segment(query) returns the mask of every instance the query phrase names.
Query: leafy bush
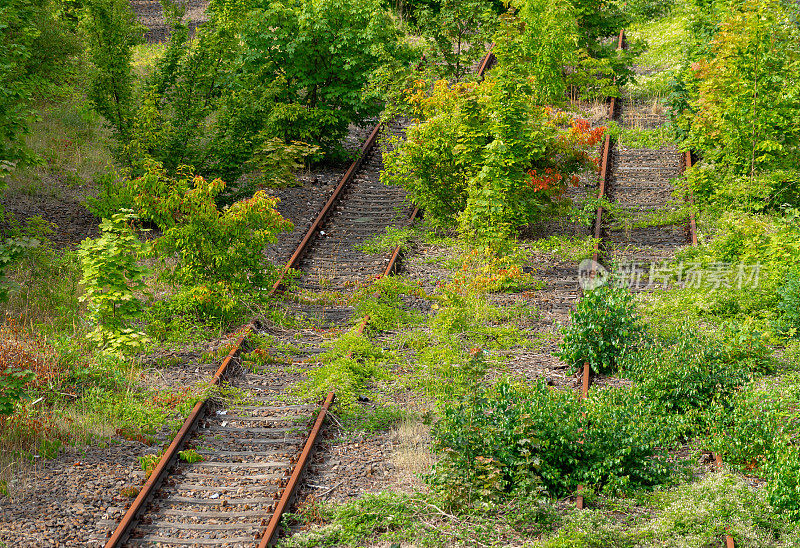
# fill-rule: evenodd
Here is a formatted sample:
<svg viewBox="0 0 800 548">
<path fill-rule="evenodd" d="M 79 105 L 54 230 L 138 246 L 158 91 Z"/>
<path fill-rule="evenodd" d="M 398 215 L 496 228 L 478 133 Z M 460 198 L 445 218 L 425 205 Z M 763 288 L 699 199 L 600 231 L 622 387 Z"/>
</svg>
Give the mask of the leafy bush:
<svg viewBox="0 0 800 548">
<path fill-rule="evenodd" d="M 19 369 L 16 364 L 4 364 L 4 366 L 0 371 L 0 415 L 8 415 L 13 413 L 17 402 L 24 396 L 26 384 L 30 382 L 34 377 L 33 371 L 25 369 Z"/>
<path fill-rule="evenodd" d="M 142 41 L 144 28 L 138 23 L 130 5 L 126 0 L 83 0 L 83 15 L 81 23 L 87 43 L 88 54 L 93 66 L 89 94 L 89 98 L 97 112 L 101 114 L 113 128 L 121 143 L 126 143 L 131 136 L 131 120 L 134 110 L 133 77 L 131 64 L 133 47 Z"/>
<path fill-rule="evenodd" d="M 664 458 L 656 455 L 657 429 L 641 426 L 637 412 L 622 393 L 581 401 L 572 392 L 552 391 L 541 381 L 526 389 L 502 381 L 491 388 L 479 388 L 464 402 L 446 405 L 433 431 L 435 448 L 443 454 L 428 479 L 435 490 L 449 502 L 456 505 L 481 501 L 493 501 L 545 492 L 551 496 L 562 496 L 573 491 L 580 483 L 617 491 L 662 483 L 672 473 Z"/>
<path fill-rule="evenodd" d="M 45 0 L 6 0 L 0 8 L 0 186 L 3 182 L 3 171 L 9 171 L 20 162 L 31 162 L 36 157 L 25 145 L 23 138 L 27 131 L 31 113 L 30 100 L 35 92 L 41 93 L 46 85 L 65 70 L 69 56 L 78 51 L 78 44 L 73 32 L 65 21 L 60 2 Z"/>
<path fill-rule="evenodd" d="M 741 386 L 751 379 L 750 366 L 730 354 L 719 340 L 686 332 L 672 341 L 662 342 L 658 341 L 627 354 L 619 365 L 638 383 L 635 390 L 668 414 L 697 414 L 716 402 L 723 403 Z"/>
<path fill-rule="evenodd" d="M 492 2 L 485 0 L 443 0 L 437 4 L 438 11 L 434 13 L 429 9 L 416 12 L 423 29 L 423 34 L 428 40 L 430 62 L 443 65 L 437 68 L 441 75 L 459 81 L 465 78 L 485 52 L 485 44 L 490 42 L 497 16 L 494 12 Z"/>
<path fill-rule="evenodd" d="M 383 331 L 400 328 L 411 323 L 418 323 L 420 319 L 420 314 L 408 308 L 403 300 L 403 296 L 410 296 L 422 298 L 426 295 L 419 284 L 398 276 L 387 276 L 363 287 L 353 296 L 353 305 L 360 316 L 369 316 L 370 320 L 368 326 L 372 330 Z"/>
<path fill-rule="evenodd" d="M 505 74 L 501 70 L 480 83 L 448 85 L 445 81 L 437 82 L 429 98 L 421 85 L 413 89 L 409 97 L 423 121 L 407 129 L 407 139 L 390 152 L 384 154 L 385 169 L 381 174 L 382 183 L 406 187 L 414 204 L 426 211 L 426 219 L 433 225 L 452 226 L 457 223 L 462 234 L 489 240 L 500 240 L 514 234 L 519 227 L 537 220 L 548 210 L 570 182 L 577 183 L 577 173 L 597 169 L 592 157 L 603 132 L 603 128 L 591 128 L 586 121 L 573 119 L 533 105 L 530 90 L 512 74 Z"/>
<path fill-rule="evenodd" d="M 669 12 L 675 3 L 675 0 L 628 0 L 625 4 L 624 8 L 631 19 L 641 21 L 650 21 Z"/>
<path fill-rule="evenodd" d="M 151 337 L 160 340 L 192 337 L 194 334 L 202 336 L 204 327 L 213 327 L 218 331 L 226 328 L 242 318 L 243 310 L 241 295 L 236 295 L 222 282 L 184 287 L 178 290 L 175 294 L 156 302 L 148 309 L 147 330 Z"/>
<path fill-rule="evenodd" d="M 796 374 L 776 385 L 748 386 L 732 394 L 730 406 L 716 405 L 709 409 L 710 425 L 708 440 L 708 446 L 715 454 L 719 454 L 727 465 L 737 467 L 745 471 L 759 470 L 763 466 L 776 460 L 778 454 L 787 450 L 787 445 L 800 426 L 800 413 L 796 410 L 800 400 L 794 390 L 798 381 Z"/>
<path fill-rule="evenodd" d="M 641 327 L 635 309 L 633 296 L 624 285 L 608 283 L 591 290 L 587 288 L 571 314 L 570 324 L 562 329 L 563 339 L 555 355 L 565 362 L 574 370 L 581 368 L 588 361 L 592 370 L 597 373 L 612 372 L 638 340 L 641 333 Z"/>
<path fill-rule="evenodd" d="M 778 296 L 779 300 L 778 307 L 781 313 L 782 329 L 791 337 L 796 337 L 800 332 L 800 269 L 794 268 L 787 273 L 787 277 L 784 283 L 778 288 Z"/>
<path fill-rule="evenodd" d="M 783 512 L 788 518 L 795 522 L 800 521 L 800 453 L 796 443 L 786 443 L 778 453 L 774 455 L 774 459 L 766 467 L 767 476 L 769 481 L 766 487 L 772 505 Z"/>
<path fill-rule="evenodd" d="M 33 249 L 40 245 L 40 240 L 27 236 L 21 236 L 13 238 L 6 238 L 4 242 L 0 242 L 0 302 L 5 302 L 8 298 L 8 294 L 10 288 L 6 279 L 6 273 L 10 266 L 19 260 Z"/>
<path fill-rule="evenodd" d="M 114 171 L 110 170 L 100 175 L 99 175 L 95 181 L 99 188 L 99 192 L 97 197 L 91 196 L 87 196 L 84 200 L 86 207 L 93 215 L 99 219 L 110 218 L 114 214 L 123 209 L 136 209 L 136 205 L 134 199 L 134 189 L 129 180 L 122 175 Z"/>
<path fill-rule="evenodd" d="M 208 21 L 191 39 L 186 24 L 180 21 L 180 9 L 173 17 L 170 44 L 145 88 L 142 102 L 132 117 L 131 141 L 125 144 L 127 162 L 140 172 L 144 160 L 156 160 L 172 175 L 180 165 L 191 165 L 204 176 L 235 181 L 248 169 L 259 167 L 270 173 L 277 167 L 277 178 L 283 179 L 290 160 L 316 155 L 316 147 L 329 154 L 341 154 L 340 139 L 346 134 L 349 123 L 360 124 L 380 113 L 382 100 L 371 82 L 377 69 L 402 55 L 394 24 L 377 0 L 305 1 L 287 4 L 261 1 L 241 3 L 211 2 Z M 225 196 L 229 203 L 236 196 Z"/>
<path fill-rule="evenodd" d="M 725 463 L 747 473 L 755 473 L 767 479 L 766 490 L 773 506 L 783 511 L 793 520 L 800 520 L 800 463 L 797 458 L 796 438 L 800 429 L 800 398 L 797 391 L 800 379 L 795 372 L 778 381 L 749 386 L 733 394 L 729 406 L 715 405 L 709 411 L 709 430 L 707 446 L 722 458 Z"/>
<path fill-rule="evenodd" d="M 701 2 L 694 30 L 696 43 L 708 45 L 694 48 L 684 79 L 687 100 L 678 124 L 688 131 L 688 146 L 703 155 L 703 164 L 688 171 L 688 179 L 698 200 L 704 203 L 760 210 L 767 207 L 775 209 L 785 202 L 796 203 L 800 174 L 797 169 L 800 132 L 793 119 L 800 104 L 799 82 L 788 75 L 796 73 L 800 64 L 800 51 L 796 21 L 796 5 L 778 0 L 754 0 L 741 3 Z"/>
<path fill-rule="evenodd" d="M 264 257 L 264 247 L 276 241 L 278 232 L 293 228 L 291 222 L 283 218 L 275 209 L 278 199 L 268 195 L 263 191 L 257 191 L 250 199 L 238 201 L 222 212 L 217 208 L 214 199 L 224 188 L 224 183 L 218 179 L 207 183 L 202 177 L 194 177 L 192 188 L 179 197 L 180 203 L 170 212 L 175 220 L 155 243 L 155 247 L 162 257 L 177 255 L 177 260 L 167 273 L 167 278 L 173 282 L 189 286 L 194 285 L 222 284 L 231 291 L 242 291 L 263 288 L 270 284 L 276 268 Z"/>
<path fill-rule="evenodd" d="M 133 292 L 144 288 L 145 268 L 137 264 L 137 258 L 145 249 L 131 227 L 131 222 L 138 217 L 128 210 L 114 215 L 109 219 L 104 219 L 100 226 L 102 234 L 98 239 L 86 239 L 81 243 L 79 252 L 83 268 L 83 276 L 81 282 L 85 288 L 85 293 L 80 300 L 89 302 L 89 318 L 96 327 L 86 336 L 101 348 L 113 354 L 123 354 L 134 353 L 142 349 L 147 340 L 145 334 L 131 327 L 131 320 L 141 313 L 142 305 Z"/>
</svg>

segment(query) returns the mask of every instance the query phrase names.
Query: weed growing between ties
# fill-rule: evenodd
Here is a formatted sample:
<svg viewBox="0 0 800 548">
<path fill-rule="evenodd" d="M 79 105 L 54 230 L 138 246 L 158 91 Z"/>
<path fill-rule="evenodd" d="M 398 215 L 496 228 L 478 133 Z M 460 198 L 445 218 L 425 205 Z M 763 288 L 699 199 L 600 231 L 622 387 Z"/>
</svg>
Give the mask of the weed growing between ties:
<svg viewBox="0 0 800 548">
<path fill-rule="evenodd" d="M 322 366 L 310 371 L 307 379 L 296 385 L 293 389 L 295 393 L 301 394 L 308 399 L 323 399 L 332 389 L 337 395 L 337 402 L 340 408 L 346 410 L 355 406 L 360 397 L 373 396 L 371 389 L 375 383 L 389 378 L 388 365 L 397 359 L 392 354 L 379 348 L 363 335 L 353 330 L 327 344 L 330 349 L 318 357 Z"/>
</svg>

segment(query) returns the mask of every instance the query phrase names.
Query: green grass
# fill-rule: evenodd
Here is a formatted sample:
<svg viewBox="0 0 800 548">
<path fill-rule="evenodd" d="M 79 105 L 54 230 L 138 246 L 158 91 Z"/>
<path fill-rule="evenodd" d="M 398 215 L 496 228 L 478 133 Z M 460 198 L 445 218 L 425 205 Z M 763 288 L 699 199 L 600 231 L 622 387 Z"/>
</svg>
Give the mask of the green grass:
<svg viewBox="0 0 800 548">
<path fill-rule="evenodd" d="M 636 81 L 627 88 L 626 92 L 634 99 L 642 100 L 664 98 L 669 92 L 674 70 L 683 57 L 684 46 L 689 38 L 688 26 L 690 22 L 692 8 L 690 4 L 679 2 L 663 17 L 648 21 L 634 23 L 626 32 L 630 40 L 645 40 L 648 47 L 637 61 L 638 65 L 650 69 L 652 74 L 637 76 Z"/>
<path fill-rule="evenodd" d="M 678 2 L 669 13 L 660 18 L 649 21 L 635 23 L 625 32 L 630 40 L 643 40 L 647 42 L 648 48 L 637 61 L 639 65 L 656 70 L 665 70 L 673 68 L 683 51 L 684 45 L 689 37 L 688 26 L 690 22 L 693 8 L 690 3 Z"/>
</svg>

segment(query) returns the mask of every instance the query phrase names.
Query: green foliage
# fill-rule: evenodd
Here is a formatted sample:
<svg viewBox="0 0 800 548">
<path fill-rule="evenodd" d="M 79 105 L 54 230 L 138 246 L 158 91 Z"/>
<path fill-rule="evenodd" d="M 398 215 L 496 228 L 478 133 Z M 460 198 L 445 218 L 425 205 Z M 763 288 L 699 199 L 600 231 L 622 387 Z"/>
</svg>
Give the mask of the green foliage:
<svg viewBox="0 0 800 548">
<path fill-rule="evenodd" d="M 336 392 L 338 405 L 345 410 L 350 410 L 356 405 L 359 397 L 369 393 L 370 388 L 375 381 L 388 379 L 386 365 L 392 356 L 376 346 L 363 335 L 354 330 L 327 344 L 331 348 L 319 357 L 323 365 L 310 371 L 307 379 L 294 386 L 293 391 L 302 395 L 308 399 L 323 399 L 331 390 Z"/>
<path fill-rule="evenodd" d="M 666 413 L 685 415 L 701 411 L 716 403 L 726 403 L 731 394 L 751 378 L 750 364 L 741 359 L 738 348 L 726 347 L 723 341 L 684 332 L 673 341 L 656 342 L 626 355 L 619 364 L 637 383 L 636 390 Z"/>
<path fill-rule="evenodd" d="M 624 9 L 631 20 L 640 21 L 649 21 L 664 15 L 670 11 L 676 0 L 629 0 L 625 5 Z"/>
<path fill-rule="evenodd" d="M 579 31 L 579 46 L 588 49 L 589 53 L 596 57 L 602 54 L 606 48 L 615 49 L 617 45 L 614 41 L 607 45 L 603 39 L 612 36 L 618 35 L 620 31 L 628 26 L 629 20 L 619 4 L 610 0 L 573 0 L 574 7 Z"/>
<path fill-rule="evenodd" d="M 796 267 L 787 272 L 786 280 L 781 285 L 778 290 L 778 309 L 781 314 L 781 328 L 789 337 L 797 337 L 800 333 L 800 270 Z"/>
<path fill-rule="evenodd" d="M 531 248 L 535 250 L 550 252 L 563 261 L 570 261 L 578 263 L 584 259 L 591 258 L 593 255 L 595 239 L 591 237 L 580 238 L 556 235 L 552 235 L 545 238 L 536 240 L 531 244 Z"/>
<path fill-rule="evenodd" d="M 131 136 L 132 115 L 134 111 L 133 78 L 131 67 L 132 47 L 142 42 L 143 27 L 138 23 L 129 3 L 125 0 L 84 0 L 81 24 L 89 57 L 94 67 L 90 75 L 91 81 L 88 95 L 95 109 L 105 118 L 115 131 L 121 143 L 126 143 Z"/>
<path fill-rule="evenodd" d="M 404 296 L 420 298 L 426 297 L 424 291 L 419 284 L 405 278 L 397 276 L 388 276 L 380 278 L 373 283 L 365 286 L 359 290 L 353 298 L 353 305 L 360 316 L 369 316 L 369 330 L 382 331 L 397 329 L 412 323 L 418 323 L 420 319 L 420 314 L 410 310 L 403 300 Z"/>
<path fill-rule="evenodd" d="M 450 503 L 456 505 L 480 501 L 499 500 L 545 492 L 552 496 L 561 496 L 572 491 L 581 483 L 617 491 L 661 483 L 669 477 L 671 471 L 663 457 L 656 455 L 656 428 L 641 426 L 637 412 L 624 398 L 615 394 L 591 399 L 583 403 L 570 392 L 552 391 L 541 381 L 531 387 L 523 388 L 501 381 L 489 389 L 479 388 L 464 402 L 447 405 L 433 432 L 435 448 L 443 454 L 429 478 L 434 489 Z"/>
<path fill-rule="evenodd" d="M 68 58 L 78 50 L 74 34 L 66 23 L 58 0 L 6 0 L 0 8 L 0 185 L 4 171 L 9 171 L 20 162 L 32 162 L 36 158 L 25 145 L 23 138 L 29 129 L 28 124 L 31 115 L 30 100 L 32 96 L 43 91 L 43 87 L 63 72 Z"/>
<path fill-rule="evenodd" d="M 404 419 L 407 413 L 404 409 L 393 406 L 380 406 L 374 407 L 354 406 L 346 411 L 340 418 L 343 427 L 349 431 L 366 432 L 382 432 L 389 431 Z"/>
<path fill-rule="evenodd" d="M 305 166 L 305 160 L 319 153 L 319 147 L 296 141 L 287 144 L 276 138 L 265 140 L 263 145 L 256 148 L 253 154 L 253 162 L 257 167 L 260 173 L 258 180 L 264 186 L 277 187 L 297 185 L 296 172 Z"/>
<path fill-rule="evenodd" d="M 40 240 L 29 236 L 19 236 L 21 237 L 6 238 L 4 242 L 0 243 L 0 302 L 4 302 L 8 300 L 9 286 L 6 276 L 9 267 L 36 248 L 40 245 Z"/>
<path fill-rule="evenodd" d="M 800 521 L 800 458 L 796 441 L 783 447 L 781 451 L 774 456 L 774 460 L 765 468 L 769 479 L 767 487 L 771 504 L 776 508 L 782 511 L 787 518 L 795 522 Z"/>
<path fill-rule="evenodd" d="M 707 445 L 715 454 L 719 454 L 725 463 L 744 472 L 757 473 L 767 480 L 766 490 L 773 506 L 784 512 L 793 520 L 800 519 L 800 464 L 797 459 L 796 439 L 800 426 L 800 394 L 798 390 L 800 383 L 797 373 L 792 373 L 779 380 L 748 386 L 732 395 L 730 406 L 716 405 L 709 410 L 709 422 L 710 426 Z"/>
<path fill-rule="evenodd" d="M 739 468 L 743 471 L 756 470 L 775 461 L 780 453 L 784 452 L 800 425 L 800 416 L 798 412 L 797 375 L 794 374 L 773 385 L 762 384 L 748 386 L 738 391 L 733 395 L 729 406 L 716 405 L 709 409 L 710 423 L 708 446 L 715 454 L 719 454 L 727 465 Z"/>
<path fill-rule="evenodd" d="M 485 0 L 442 0 L 437 6 L 438 10 L 435 14 L 429 9 L 418 15 L 422 24 L 424 35 L 428 41 L 430 58 L 428 62 L 444 65 L 437 68 L 441 75 L 461 82 L 470 72 L 472 68 L 485 53 L 485 44 L 490 42 L 497 17 L 493 10 L 492 2 Z"/>
<path fill-rule="evenodd" d="M 178 452 L 179 459 L 190 464 L 191 464 L 205 460 L 203 456 L 199 454 L 193 449 L 189 449 Z"/>
<path fill-rule="evenodd" d="M 619 97 L 619 91 L 614 78 L 615 74 L 610 61 L 604 58 L 600 59 L 591 57 L 586 50 L 580 50 L 577 54 L 577 60 L 573 69 L 565 75 L 565 83 L 572 97 L 586 101 L 603 100 L 608 97 Z"/>
<path fill-rule="evenodd" d="M 521 0 L 514 5 L 519 9 L 519 19 L 508 18 L 503 22 L 502 35 L 497 45 L 498 68 L 502 71 L 513 71 L 531 80 L 531 93 L 536 104 L 550 104 L 562 102 L 566 96 L 566 89 L 563 75 L 564 67 L 574 64 L 578 47 L 578 31 L 574 4 L 569 0 L 548 1 L 542 0 Z"/>
<path fill-rule="evenodd" d="M 271 109 L 265 124 L 266 131 L 272 136 L 318 144 L 328 151 L 336 148 L 349 123 L 359 123 L 380 112 L 380 102 L 368 86 L 372 72 L 399 53 L 397 34 L 388 15 L 377 0 L 304 0 L 292 6 L 275 3 L 255 3 L 255 11 L 249 12 L 242 36 L 247 63 L 243 67 L 246 78 L 267 83 L 258 87 L 261 93 L 269 92 Z"/>
<path fill-rule="evenodd" d="M 244 312 L 242 304 L 242 295 L 234 294 L 226 284 L 219 282 L 215 283 L 183 287 L 167 298 L 156 302 L 148 309 L 147 333 L 156 340 L 191 340 L 207 338 L 209 330 L 218 333 L 242 318 Z"/>
<path fill-rule="evenodd" d="M 415 229 L 410 227 L 400 228 L 392 226 L 388 226 L 385 232 L 376 235 L 368 239 L 358 246 L 358 249 L 369 254 L 375 254 L 387 252 L 391 253 L 399 246 L 403 250 L 407 249 L 411 241 L 415 234 Z"/>
<path fill-rule="evenodd" d="M 407 129 L 407 139 L 390 152 L 384 154 L 385 169 L 380 176 L 383 183 L 405 186 L 414 204 L 425 210 L 427 222 L 440 226 L 458 225 L 462 234 L 490 240 L 499 240 L 509 237 L 521 226 L 536 221 L 553 203 L 576 173 L 595 168 L 591 159 L 595 144 L 602 134 L 602 128 L 589 128 L 585 121 L 571 119 L 534 106 L 526 84 L 516 82 L 516 75 L 497 69 L 484 82 L 449 86 L 445 81 L 437 82 L 430 97 L 421 89 L 416 89 L 409 98 L 424 121 Z"/>
<path fill-rule="evenodd" d="M 303 547 L 358 546 L 367 544 L 367 540 L 378 535 L 394 540 L 399 537 L 411 527 L 415 527 L 414 510 L 418 503 L 407 494 L 386 491 L 376 494 L 366 494 L 340 506 L 327 505 L 300 508 L 297 512 L 302 512 L 299 517 L 308 512 L 308 522 L 318 517 L 329 523 L 320 529 L 300 532 L 280 541 L 283 547 Z"/>
<path fill-rule="evenodd" d="M 679 123 L 688 133 L 688 146 L 703 155 L 705 167 L 694 168 L 689 180 L 699 201 L 725 206 L 731 204 L 746 209 L 776 208 L 785 202 L 797 204 L 800 175 L 797 170 L 800 133 L 795 123 L 795 113 L 800 105 L 800 83 L 790 76 L 800 71 L 800 35 L 796 23 L 796 5 L 779 0 L 748 0 L 743 2 L 709 3 L 703 11 L 705 26 L 694 30 L 699 43 L 707 39 L 709 46 L 696 51 L 684 79 L 688 104 Z"/>
<path fill-rule="evenodd" d="M 224 187 L 224 183 L 218 179 L 208 183 L 201 177 L 193 177 L 193 188 L 172 194 L 178 202 L 176 208 L 165 213 L 172 215 L 171 224 L 164 225 L 164 234 L 156 241 L 155 248 L 163 258 L 177 255 L 177 259 L 166 275 L 170 281 L 187 286 L 220 284 L 232 291 L 252 290 L 266 287 L 271 281 L 275 267 L 265 259 L 263 251 L 268 244 L 276 241 L 278 232 L 289 229 L 293 226 L 274 209 L 278 199 L 268 195 L 263 191 L 257 191 L 250 199 L 238 201 L 222 212 L 217 208 L 214 199 Z"/>
<path fill-rule="evenodd" d="M 399 41 L 391 20 L 376 0 L 306 1 L 286 4 L 253 0 L 239 3 L 216 1 L 209 6 L 210 21 L 198 30 L 196 38 L 189 38 L 188 28 L 177 15 L 173 18 L 170 44 L 146 86 L 142 103 L 133 119 L 131 143 L 127 144 L 126 158 L 139 172 L 146 160 L 159 161 L 170 175 L 182 165 L 190 165 L 206 177 L 236 181 L 245 170 L 257 167 L 264 172 L 256 184 L 286 184 L 294 167 L 304 158 L 317 156 L 317 146 L 325 153 L 341 153 L 340 142 L 350 124 L 361 124 L 381 111 L 381 100 L 371 83 L 376 70 L 399 54 Z M 251 193 L 250 183 L 222 198 L 231 203 L 238 195 Z"/>
<path fill-rule="evenodd" d="M 123 209 L 134 209 L 136 206 L 134 199 L 134 188 L 125 177 L 114 171 L 110 170 L 98 176 L 96 183 L 99 187 L 99 192 L 97 197 L 91 196 L 85 197 L 85 203 L 88 210 L 99 219 L 108 218 Z"/>
<path fill-rule="evenodd" d="M 96 327 L 86 337 L 104 350 L 114 354 L 125 354 L 139 352 L 147 341 L 144 334 L 131 326 L 131 320 L 141 312 L 142 304 L 133 292 L 144 288 L 145 268 L 137 264 L 137 257 L 144 251 L 144 247 L 131 228 L 131 222 L 138 217 L 128 210 L 114 215 L 111 219 L 104 219 L 100 226 L 102 233 L 98 239 L 86 239 L 81 243 L 79 252 L 83 268 L 83 276 L 81 282 L 85 288 L 85 293 L 80 300 L 89 302 L 89 319 Z"/>
<path fill-rule="evenodd" d="M 619 362 L 639 339 L 641 329 L 635 309 L 633 297 L 625 286 L 614 283 L 608 283 L 593 289 L 586 289 L 571 315 L 570 324 L 562 329 L 563 339 L 555 355 L 565 362 L 574 370 L 580 369 L 587 361 L 595 373 L 614 371 Z"/>
<path fill-rule="evenodd" d="M 13 413 L 17 402 L 25 395 L 25 386 L 36 377 L 32 371 L 24 369 L 20 369 L 13 364 L 6 364 L 4 368 L 0 371 L 0 415 L 9 415 Z"/>
</svg>

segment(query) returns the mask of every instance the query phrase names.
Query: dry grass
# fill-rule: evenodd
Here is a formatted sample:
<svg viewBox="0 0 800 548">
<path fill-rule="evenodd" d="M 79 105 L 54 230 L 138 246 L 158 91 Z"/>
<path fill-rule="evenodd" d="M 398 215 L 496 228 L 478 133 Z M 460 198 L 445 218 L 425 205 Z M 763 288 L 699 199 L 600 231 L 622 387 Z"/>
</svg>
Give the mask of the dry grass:
<svg viewBox="0 0 800 548">
<path fill-rule="evenodd" d="M 421 488 L 422 486 L 419 476 L 430 471 L 435 459 L 430 450 L 431 438 L 431 427 L 423 424 L 421 422 L 403 421 L 393 432 L 396 440 L 395 449 L 391 457 L 392 462 L 396 468 L 400 481 L 415 488 Z"/>
</svg>

